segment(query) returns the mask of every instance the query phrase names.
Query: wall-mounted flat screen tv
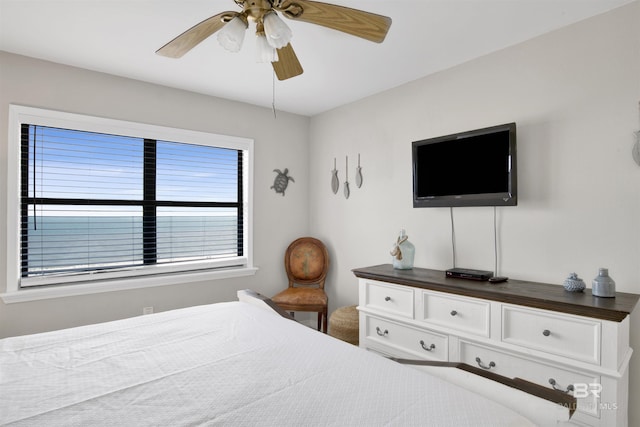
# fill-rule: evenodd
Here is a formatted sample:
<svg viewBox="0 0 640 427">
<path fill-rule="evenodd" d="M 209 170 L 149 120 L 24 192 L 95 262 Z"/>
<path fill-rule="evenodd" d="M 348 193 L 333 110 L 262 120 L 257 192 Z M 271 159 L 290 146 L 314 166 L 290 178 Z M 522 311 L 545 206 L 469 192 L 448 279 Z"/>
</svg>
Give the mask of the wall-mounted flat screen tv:
<svg viewBox="0 0 640 427">
<path fill-rule="evenodd" d="M 517 206 L 516 130 L 515 122 L 501 125 L 412 142 L 413 184 L 413 207 L 503 206 Z"/>
</svg>

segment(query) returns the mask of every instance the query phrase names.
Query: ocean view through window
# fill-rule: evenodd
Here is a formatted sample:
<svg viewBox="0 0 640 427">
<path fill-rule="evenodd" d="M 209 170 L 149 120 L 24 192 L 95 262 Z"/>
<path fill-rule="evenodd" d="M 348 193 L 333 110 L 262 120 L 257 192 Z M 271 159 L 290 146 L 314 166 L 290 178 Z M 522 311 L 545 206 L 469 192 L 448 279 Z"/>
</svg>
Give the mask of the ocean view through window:
<svg viewBox="0 0 640 427">
<path fill-rule="evenodd" d="M 95 131 L 82 120 L 77 126 L 58 127 L 56 121 L 20 121 L 19 126 L 18 217 L 18 289 L 74 284 L 120 278 L 244 267 L 249 266 L 250 244 L 248 225 L 249 156 L 252 146 L 243 139 L 189 131 L 163 132 L 164 128 L 141 125 L 141 132 L 125 133 L 115 125 L 108 134 L 98 118 Z M 131 123 L 126 122 L 126 129 L 131 132 Z M 207 134 L 213 136 L 213 142 L 207 141 Z M 184 140 L 175 139 L 183 133 Z"/>
</svg>

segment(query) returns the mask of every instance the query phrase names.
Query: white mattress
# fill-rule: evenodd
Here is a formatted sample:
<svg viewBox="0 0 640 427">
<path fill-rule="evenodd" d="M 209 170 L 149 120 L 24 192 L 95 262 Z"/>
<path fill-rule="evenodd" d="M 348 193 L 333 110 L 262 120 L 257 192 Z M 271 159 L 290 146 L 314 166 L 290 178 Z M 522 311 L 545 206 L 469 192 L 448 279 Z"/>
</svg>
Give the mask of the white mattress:
<svg viewBox="0 0 640 427">
<path fill-rule="evenodd" d="M 0 340 L 0 423 L 22 426 L 70 426 L 127 425 L 144 426 L 221 425 L 299 426 L 322 425 L 349 426 L 413 425 L 420 426 L 526 426 L 530 423 L 510 409 L 425 373 L 393 362 L 246 303 L 234 302 L 195 307 L 54 332 Z"/>
</svg>

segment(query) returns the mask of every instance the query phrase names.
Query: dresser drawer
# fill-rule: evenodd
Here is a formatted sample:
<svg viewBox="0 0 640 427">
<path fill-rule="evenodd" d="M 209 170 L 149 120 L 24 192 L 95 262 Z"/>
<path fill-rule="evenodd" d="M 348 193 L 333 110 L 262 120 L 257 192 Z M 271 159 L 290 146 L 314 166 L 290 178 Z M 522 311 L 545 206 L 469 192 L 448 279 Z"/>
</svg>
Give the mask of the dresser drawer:
<svg viewBox="0 0 640 427">
<path fill-rule="evenodd" d="M 367 281 L 365 284 L 365 306 L 371 309 L 411 319 L 413 319 L 414 309 L 414 293 L 413 288 L 409 287 L 389 284 L 381 282 Z"/>
<path fill-rule="evenodd" d="M 372 316 L 366 316 L 365 324 L 366 336 L 366 341 L 382 344 L 386 347 L 391 347 L 398 350 L 402 353 L 408 353 L 417 357 L 426 359 L 444 361 L 448 361 L 448 337 L 446 336 L 401 324 Z"/>
<path fill-rule="evenodd" d="M 567 357 L 594 364 L 600 364 L 601 323 L 596 320 L 581 318 L 574 316 L 554 314 L 547 312 L 504 305 L 502 309 L 502 341 L 528 348 Z"/>
<path fill-rule="evenodd" d="M 461 340 L 459 346 L 460 361 L 510 378 L 520 378 L 551 388 L 555 388 L 573 395 L 575 392 L 571 390 L 578 390 L 576 398 L 579 411 L 591 417 L 599 417 L 599 392 L 600 377 L 592 373 L 581 372 L 550 365 L 524 358 L 475 343 Z M 593 394 L 590 390 L 596 390 Z"/>
<path fill-rule="evenodd" d="M 423 291 L 419 294 L 421 299 L 421 310 L 416 319 L 433 325 L 441 326 L 486 337 L 490 336 L 490 304 L 483 300 L 465 297 L 461 297 L 429 291 Z"/>
</svg>

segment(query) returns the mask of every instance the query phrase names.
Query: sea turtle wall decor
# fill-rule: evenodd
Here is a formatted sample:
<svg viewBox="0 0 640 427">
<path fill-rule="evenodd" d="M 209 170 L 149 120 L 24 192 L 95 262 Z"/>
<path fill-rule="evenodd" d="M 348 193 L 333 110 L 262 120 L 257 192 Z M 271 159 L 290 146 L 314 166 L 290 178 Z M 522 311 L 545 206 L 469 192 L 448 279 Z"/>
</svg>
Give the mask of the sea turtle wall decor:
<svg viewBox="0 0 640 427">
<path fill-rule="evenodd" d="M 274 183 L 270 188 L 275 190 L 276 193 L 281 193 L 283 197 L 289 181 L 295 182 L 292 176 L 288 176 L 288 168 L 285 168 L 284 171 L 277 169 L 273 169 L 277 174 L 275 178 Z"/>
</svg>

